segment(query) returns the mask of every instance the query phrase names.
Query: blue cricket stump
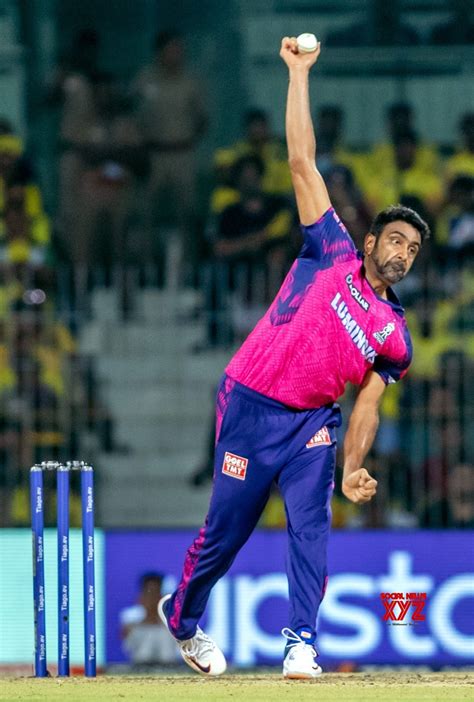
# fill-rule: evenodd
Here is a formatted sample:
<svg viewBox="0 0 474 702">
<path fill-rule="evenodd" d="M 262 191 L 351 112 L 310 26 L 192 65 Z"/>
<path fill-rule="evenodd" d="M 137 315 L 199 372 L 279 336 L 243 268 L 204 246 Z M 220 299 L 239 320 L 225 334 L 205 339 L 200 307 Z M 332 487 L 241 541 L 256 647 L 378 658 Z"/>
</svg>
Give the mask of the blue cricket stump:
<svg viewBox="0 0 474 702">
<path fill-rule="evenodd" d="M 83 543 L 83 575 L 84 597 L 84 635 L 85 657 L 85 675 L 93 678 L 96 674 L 96 630 L 95 607 L 95 582 L 94 565 L 95 561 L 94 542 L 94 492 L 93 479 L 94 475 L 92 466 L 84 464 L 81 470 L 82 531 Z"/>
<path fill-rule="evenodd" d="M 94 504 L 93 467 L 80 461 L 69 462 L 65 465 L 54 461 L 46 461 L 32 467 L 30 473 L 31 511 L 33 543 L 34 640 L 35 646 L 35 677 L 47 677 L 46 636 L 44 559 L 44 501 L 43 470 L 55 470 L 57 481 L 57 554 L 58 578 L 58 676 L 70 676 L 69 587 L 69 494 L 71 470 L 79 470 L 81 475 L 82 532 L 83 540 L 83 561 L 85 672 L 86 677 L 96 677 L 96 647 L 94 521 Z"/>
<path fill-rule="evenodd" d="M 34 635 L 35 657 L 35 677 L 47 677 L 46 636 L 45 595 L 44 562 L 44 503 L 43 470 L 41 465 L 36 465 L 31 468 L 30 475 L 30 490 L 33 548 L 33 587 L 34 609 Z"/>
<path fill-rule="evenodd" d="M 70 474 L 69 467 L 60 464 L 57 468 L 57 548 L 58 570 L 58 676 L 70 676 L 70 659 L 69 655 L 70 645 L 69 622 L 69 480 Z"/>
</svg>

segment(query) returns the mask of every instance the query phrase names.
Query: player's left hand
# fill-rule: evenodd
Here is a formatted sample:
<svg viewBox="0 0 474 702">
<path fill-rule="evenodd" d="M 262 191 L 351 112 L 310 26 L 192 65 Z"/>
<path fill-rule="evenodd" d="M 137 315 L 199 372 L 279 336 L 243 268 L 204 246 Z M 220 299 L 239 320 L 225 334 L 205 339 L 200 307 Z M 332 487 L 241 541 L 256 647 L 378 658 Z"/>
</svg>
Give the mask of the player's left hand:
<svg viewBox="0 0 474 702">
<path fill-rule="evenodd" d="M 361 468 L 343 477 L 342 487 L 342 491 L 346 498 L 357 504 L 361 504 L 370 501 L 376 493 L 377 485 L 377 481 L 371 477 L 367 470 L 365 468 Z"/>
</svg>

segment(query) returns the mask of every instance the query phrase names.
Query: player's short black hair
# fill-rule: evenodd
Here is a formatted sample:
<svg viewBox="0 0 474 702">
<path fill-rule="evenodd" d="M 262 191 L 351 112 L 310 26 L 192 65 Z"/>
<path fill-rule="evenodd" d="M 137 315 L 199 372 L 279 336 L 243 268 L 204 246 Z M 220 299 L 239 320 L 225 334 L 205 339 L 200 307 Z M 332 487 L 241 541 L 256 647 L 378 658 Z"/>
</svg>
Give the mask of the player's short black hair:
<svg viewBox="0 0 474 702">
<path fill-rule="evenodd" d="M 422 244 L 430 235 L 430 230 L 428 225 L 416 211 L 404 205 L 399 204 L 389 206 L 377 214 L 370 227 L 369 233 L 373 235 L 378 239 L 380 235 L 388 224 L 397 221 L 402 221 L 413 226 L 419 232 Z"/>
</svg>

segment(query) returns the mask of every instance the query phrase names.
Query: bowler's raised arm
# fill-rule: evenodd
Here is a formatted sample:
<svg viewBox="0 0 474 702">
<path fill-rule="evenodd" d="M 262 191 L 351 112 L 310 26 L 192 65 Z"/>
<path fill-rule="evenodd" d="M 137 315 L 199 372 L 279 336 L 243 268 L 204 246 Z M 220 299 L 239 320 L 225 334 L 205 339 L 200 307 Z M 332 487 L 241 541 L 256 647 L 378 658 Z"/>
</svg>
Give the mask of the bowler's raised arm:
<svg viewBox="0 0 474 702">
<path fill-rule="evenodd" d="M 290 167 L 300 220 L 303 225 L 311 225 L 327 211 L 331 204 L 325 183 L 316 166 L 316 140 L 311 116 L 309 100 L 309 73 L 312 65 L 317 61 L 321 48 L 319 43 L 315 52 L 299 54 L 295 37 L 286 37 L 282 39 L 280 55 L 289 68 L 289 82 L 286 112 L 286 136 Z"/>
</svg>

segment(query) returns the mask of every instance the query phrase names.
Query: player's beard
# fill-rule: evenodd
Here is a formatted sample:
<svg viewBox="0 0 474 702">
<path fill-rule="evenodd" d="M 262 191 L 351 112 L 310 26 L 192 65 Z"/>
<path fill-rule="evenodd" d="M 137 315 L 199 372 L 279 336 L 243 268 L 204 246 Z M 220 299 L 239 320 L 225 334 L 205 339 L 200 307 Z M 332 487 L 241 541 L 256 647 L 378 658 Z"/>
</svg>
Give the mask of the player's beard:
<svg viewBox="0 0 474 702">
<path fill-rule="evenodd" d="M 402 280 L 406 274 L 406 267 L 403 263 L 395 261 L 392 259 L 384 263 L 381 260 L 378 253 L 377 246 L 373 250 L 371 257 L 375 267 L 378 278 L 392 286 Z"/>
</svg>

